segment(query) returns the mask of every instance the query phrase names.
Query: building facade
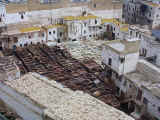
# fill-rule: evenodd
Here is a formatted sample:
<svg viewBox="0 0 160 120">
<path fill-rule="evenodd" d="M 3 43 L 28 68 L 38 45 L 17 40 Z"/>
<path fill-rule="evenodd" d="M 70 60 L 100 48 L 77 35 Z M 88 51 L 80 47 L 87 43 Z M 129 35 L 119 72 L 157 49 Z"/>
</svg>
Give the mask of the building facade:
<svg viewBox="0 0 160 120">
<path fill-rule="evenodd" d="M 159 12 L 160 8 L 160 4 L 153 0 L 152 1 L 142 0 L 141 1 L 137 0 L 126 0 L 123 5 L 123 18 L 126 20 L 124 21 L 131 24 L 135 24 L 148 25 L 152 28 L 158 27 L 160 24 L 160 17 Z"/>
</svg>

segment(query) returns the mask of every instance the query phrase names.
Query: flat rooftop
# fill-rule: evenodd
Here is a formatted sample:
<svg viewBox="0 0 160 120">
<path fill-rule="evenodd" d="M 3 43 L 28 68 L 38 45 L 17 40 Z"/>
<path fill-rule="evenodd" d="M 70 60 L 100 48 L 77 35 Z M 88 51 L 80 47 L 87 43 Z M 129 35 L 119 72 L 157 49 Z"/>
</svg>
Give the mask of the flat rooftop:
<svg viewBox="0 0 160 120">
<path fill-rule="evenodd" d="M 18 93 L 30 99 L 34 104 L 42 106 L 45 108 L 45 114 L 55 119 L 55 116 L 59 116 L 56 120 L 106 120 L 135 120 L 124 113 L 106 104 L 87 94 L 82 93 L 84 92 L 76 91 L 74 92 L 69 89 L 64 87 L 53 80 L 50 80 L 36 73 L 30 73 L 25 75 L 20 79 L 15 80 L 11 81 L 5 81 L 5 84 L 16 90 Z"/>
<path fill-rule="evenodd" d="M 126 54 L 135 53 L 139 51 L 139 47 L 140 41 L 138 40 L 129 40 L 131 41 L 123 40 L 114 40 L 112 41 L 107 42 L 103 45 L 106 46 L 108 48 L 112 49 L 114 51 L 119 54 Z"/>
<path fill-rule="evenodd" d="M 160 91 L 159 93 L 160 83 L 160 69 L 148 62 L 144 60 L 139 60 L 138 64 L 137 65 L 136 71 L 126 74 L 125 77 L 133 83 L 140 87 L 142 87 L 152 92 L 155 96 L 160 97 Z"/>
</svg>

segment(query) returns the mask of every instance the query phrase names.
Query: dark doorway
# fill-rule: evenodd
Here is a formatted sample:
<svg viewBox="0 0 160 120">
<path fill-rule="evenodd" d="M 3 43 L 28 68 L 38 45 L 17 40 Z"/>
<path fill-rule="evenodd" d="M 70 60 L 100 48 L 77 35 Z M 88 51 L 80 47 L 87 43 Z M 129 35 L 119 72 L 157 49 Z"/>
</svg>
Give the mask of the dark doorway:
<svg viewBox="0 0 160 120">
<path fill-rule="evenodd" d="M 115 33 L 112 32 L 112 39 L 115 40 Z"/>
<path fill-rule="evenodd" d="M 58 39 L 58 43 L 60 43 L 60 39 Z"/>
<path fill-rule="evenodd" d="M 2 42 L 0 42 L 0 50 L 3 50 L 2 46 Z"/>
</svg>

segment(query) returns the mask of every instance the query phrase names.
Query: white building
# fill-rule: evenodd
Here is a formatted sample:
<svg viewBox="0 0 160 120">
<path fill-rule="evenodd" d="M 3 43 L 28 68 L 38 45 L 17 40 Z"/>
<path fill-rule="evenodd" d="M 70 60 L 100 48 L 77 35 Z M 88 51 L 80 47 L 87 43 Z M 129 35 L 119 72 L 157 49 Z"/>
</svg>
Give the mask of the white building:
<svg viewBox="0 0 160 120">
<path fill-rule="evenodd" d="M 123 5 L 123 17 L 127 23 L 136 24 L 146 25 L 150 25 L 151 28 L 154 28 L 160 25 L 160 4 L 156 2 L 153 0 L 152 1 L 146 0 L 140 0 L 142 1 L 136 0 L 126 0 Z"/>
<path fill-rule="evenodd" d="M 67 38 L 66 39 L 67 30 L 66 32 L 67 26 L 61 24 L 57 24 L 55 25 L 49 25 L 44 27 L 46 30 L 46 34 L 47 36 L 46 37 L 47 41 L 52 41 L 60 43 L 61 42 L 65 41 Z"/>
<path fill-rule="evenodd" d="M 11 81 L 5 81 L 0 83 L 0 99 L 2 99 L 6 105 L 13 109 L 20 116 L 25 120 L 80 120 L 131 120 L 135 120 L 124 113 L 114 108 L 113 108 L 102 102 L 93 97 L 79 91 L 72 91 L 69 89 L 59 84 L 53 80 L 49 80 L 46 78 L 35 73 L 29 73 L 21 78 Z"/>
<path fill-rule="evenodd" d="M 45 30 L 40 27 L 30 27 L 26 28 L 14 29 L 12 28 L 7 31 L 6 31 L 3 33 L 2 34 L 3 37 L 1 38 L 2 46 L 3 49 L 13 49 L 13 48 L 26 46 L 30 44 L 34 44 L 46 42 L 47 41 L 46 37 L 46 33 Z"/>
<path fill-rule="evenodd" d="M 0 28 L 1 26 L 1 25 L 5 24 L 6 16 L 6 14 L 5 3 L 0 2 Z"/>
<path fill-rule="evenodd" d="M 124 41 L 111 41 L 104 45 L 105 47 L 102 53 L 102 62 L 105 68 L 106 74 L 113 81 L 117 88 L 117 95 L 125 99 L 124 100 L 124 101 L 129 103 L 128 106 L 131 103 L 134 103 L 134 111 L 131 115 L 135 118 L 138 119 L 142 117 L 142 115 L 149 115 L 155 118 L 160 119 L 159 116 L 160 110 L 159 112 L 160 101 L 159 90 L 160 80 L 159 78 L 160 72 L 159 68 L 144 60 L 139 60 L 139 53 L 140 41 L 138 40 L 132 41 L 128 41 L 122 40 Z"/>
<path fill-rule="evenodd" d="M 149 27 L 145 26 L 138 26 L 132 25 L 131 27 L 130 25 L 129 31 L 129 35 L 131 38 L 135 38 L 136 40 L 136 38 L 140 40 L 140 52 L 139 50 L 141 58 L 146 59 L 154 64 L 157 64 L 155 65 L 160 66 L 160 55 L 159 53 L 160 49 L 159 30 L 152 30 L 147 28 Z"/>
<path fill-rule="evenodd" d="M 106 34 L 107 39 L 111 40 L 120 39 L 125 39 L 128 34 L 129 26 L 128 24 L 125 24 L 116 19 L 102 19 L 103 30 L 104 34 Z"/>
<path fill-rule="evenodd" d="M 121 87 L 120 89 L 122 93 L 124 93 L 127 98 L 135 102 L 136 104 L 135 108 L 135 112 L 132 113 L 133 116 L 138 118 L 142 115 L 144 114 L 148 114 L 158 119 L 159 120 L 160 118 L 159 119 L 160 110 L 159 112 L 160 100 L 160 96 L 159 92 L 160 84 L 160 80 L 159 78 L 160 72 L 159 68 L 158 68 L 144 60 L 140 60 L 137 65 L 136 71 L 126 74 L 121 82 Z"/>
<path fill-rule="evenodd" d="M 102 53 L 102 61 L 106 68 L 106 70 L 109 70 L 110 75 L 108 76 L 112 77 L 112 72 L 114 72 L 119 75 L 121 75 L 134 71 L 136 68 L 137 62 L 139 58 L 139 45 L 140 41 L 136 40 L 137 41 L 129 40 L 131 41 L 121 40 L 113 40 L 115 41 L 110 41 L 105 44 Z"/>
<path fill-rule="evenodd" d="M 99 17 L 92 15 L 87 15 L 85 16 L 68 16 L 64 17 L 64 24 L 67 24 L 68 28 L 68 38 L 71 40 L 86 39 L 98 38 L 98 37 L 101 33 L 101 19 Z"/>
<path fill-rule="evenodd" d="M 25 24 L 23 27 L 23 25 L 18 28 L 19 24 L 17 27 L 17 25 L 10 27 L 8 27 L 8 30 L 2 33 L 1 42 L 1 47 L 4 49 L 12 49 L 18 47 L 23 47 L 32 44 L 45 43 L 49 41 L 56 42 L 57 43 L 63 42 L 66 38 L 66 26 L 64 25 L 56 24 L 56 25 L 38 26 L 26 27 L 25 29 Z"/>
</svg>

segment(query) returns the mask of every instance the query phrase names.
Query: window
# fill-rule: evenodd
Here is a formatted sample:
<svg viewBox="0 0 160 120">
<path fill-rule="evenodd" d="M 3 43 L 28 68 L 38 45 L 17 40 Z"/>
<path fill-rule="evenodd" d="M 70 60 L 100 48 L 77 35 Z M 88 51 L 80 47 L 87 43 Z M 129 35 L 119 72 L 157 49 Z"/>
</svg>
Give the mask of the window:
<svg viewBox="0 0 160 120">
<path fill-rule="evenodd" d="M 108 60 L 108 65 L 112 65 L 112 59 L 110 57 Z"/>
<path fill-rule="evenodd" d="M 160 112 L 160 107 L 158 107 L 158 112 Z"/>
<path fill-rule="evenodd" d="M 92 37 L 90 34 L 89 37 Z"/>
<path fill-rule="evenodd" d="M 96 4 L 94 4 L 94 8 L 96 8 Z"/>
<path fill-rule="evenodd" d="M 138 32 L 136 32 L 136 37 L 138 37 Z"/>
<path fill-rule="evenodd" d="M 95 24 L 97 24 L 97 20 L 95 20 Z"/>
<path fill-rule="evenodd" d="M 58 43 L 60 43 L 60 39 L 58 39 Z"/>
<path fill-rule="evenodd" d="M 127 81 L 125 80 L 123 84 L 125 87 L 127 85 Z"/>
<path fill-rule="evenodd" d="M 148 101 L 144 96 L 143 103 L 147 105 L 148 103 Z"/>
<path fill-rule="evenodd" d="M 20 44 L 20 47 L 22 47 L 22 44 Z"/>
<path fill-rule="evenodd" d="M 139 36 L 140 40 L 142 36 L 141 35 L 140 33 Z"/>
<path fill-rule="evenodd" d="M 158 18 L 159 17 L 158 13 L 156 17 Z"/>
<path fill-rule="evenodd" d="M 60 37 L 62 37 L 62 32 L 60 32 Z"/>
<path fill-rule="evenodd" d="M 2 18 L 0 18 L 0 22 L 2 22 Z"/>
<path fill-rule="evenodd" d="M 119 81 L 122 81 L 123 76 L 121 76 L 123 75 L 119 76 Z"/>
<path fill-rule="evenodd" d="M 86 34 L 86 31 L 84 29 L 84 34 Z"/>
<path fill-rule="evenodd" d="M 130 31 L 130 36 L 132 36 L 132 31 Z"/>
<path fill-rule="evenodd" d="M 53 34 L 55 34 L 55 31 L 53 31 Z"/>
<path fill-rule="evenodd" d="M 21 15 L 21 19 L 24 19 L 24 15 L 22 13 Z"/>
<path fill-rule="evenodd" d="M 51 35 L 51 32 L 49 32 L 49 35 Z"/>
<path fill-rule="evenodd" d="M 119 77 L 118 73 L 115 73 L 117 79 Z"/>
<path fill-rule="evenodd" d="M 44 33 L 42 33 L 42 37 L 44 37 Z"/>
<path fill-rule="evenodd" d="M 31 36 L 29 34 L 28 38 L 31 39 Z"/>
<path fill-rule="evenodd" d="M 125 59 L 125 57 L 121 57 L 119 58 L 121 63 L 124 63 Z"/>
</svg>

